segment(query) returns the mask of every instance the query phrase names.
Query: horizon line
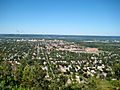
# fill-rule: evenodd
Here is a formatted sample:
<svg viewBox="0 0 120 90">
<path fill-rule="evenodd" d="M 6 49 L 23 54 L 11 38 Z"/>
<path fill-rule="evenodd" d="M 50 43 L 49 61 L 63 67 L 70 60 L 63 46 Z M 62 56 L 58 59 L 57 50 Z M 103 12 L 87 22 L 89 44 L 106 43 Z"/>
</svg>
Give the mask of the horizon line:
<svg viewBox="0 0 120 90">
<path fill-rule="evenodd" d="M 20 34 L 16 33 L 0 33 L 0 35 L 54 35 L 63 36 L 61 35 L 68 36 L 107 36 L 105 37 L 109 36 L 107 37 L 111 36 L 120 37 L 120 36 L 116 35 L 98 35 L 92 34 L 94 35 L 81 34 L 46 34 L 40 33 L 42 34 L 38 33 L 18 33 Z"/>
</svg>

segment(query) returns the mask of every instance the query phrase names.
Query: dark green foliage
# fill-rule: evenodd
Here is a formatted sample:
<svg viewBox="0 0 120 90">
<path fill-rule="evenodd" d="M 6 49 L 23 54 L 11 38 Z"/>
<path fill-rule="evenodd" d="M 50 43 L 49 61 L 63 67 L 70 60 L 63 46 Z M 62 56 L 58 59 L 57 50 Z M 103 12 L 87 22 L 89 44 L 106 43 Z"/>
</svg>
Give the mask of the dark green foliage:
<svg viewBox="0 0 120 90">
<path fill-rule="evenodd" d="M 120 63 L 118 63 L 114 65 L 113 68 L 115 79 L 116 77 L 119 81 L 120 79 Z"/>
</svg>

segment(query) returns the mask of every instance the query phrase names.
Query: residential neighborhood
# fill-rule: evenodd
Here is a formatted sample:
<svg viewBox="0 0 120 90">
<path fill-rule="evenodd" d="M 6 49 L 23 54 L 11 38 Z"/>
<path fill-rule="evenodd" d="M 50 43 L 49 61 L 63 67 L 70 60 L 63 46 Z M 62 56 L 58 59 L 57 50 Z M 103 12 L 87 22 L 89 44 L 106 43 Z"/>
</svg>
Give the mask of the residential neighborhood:
<svg viewBox="0 0 120 90">
<path fill-rule="evenodd" d="M 53 39 L 54 40 L 44 39 L 17 39 L 11 40 L 13 39 L 7 40 L 9 39 L 5 40 L 0 40 L 1 45 L 0 46 L 0 53 L 1 63 L 6 63 L 9 65 L 10 65 L 12 71 L 16 72 L 18 69 L 20 66 L 24 66 L 23 71 L 24 72 L 28 67 L 32 69 L 32 68 L 35 64 L 39 64 L 39 67 L 46 73 L 44 77 L 44 79 L 50 82 L 55 78 L 63 77 L 66 78 L 64 84 L 66 86 L 76 83 L 81 84 L 85 84 L 89 83 L 89 78 L 93 77 L 97 79 L 106 80 L 111 80 L 115 81 L 119 79 L 119 76 L 115 76 L 114 68 L 115 64 L 120 63 L 120 53 L 100 49 L 100 48 L 84 46 L 75 42 L 63 40 L 59 40 Z M 16 73 L 15 76 L 13 75 L 14 78 L 18 73 Z"/>
</svg>

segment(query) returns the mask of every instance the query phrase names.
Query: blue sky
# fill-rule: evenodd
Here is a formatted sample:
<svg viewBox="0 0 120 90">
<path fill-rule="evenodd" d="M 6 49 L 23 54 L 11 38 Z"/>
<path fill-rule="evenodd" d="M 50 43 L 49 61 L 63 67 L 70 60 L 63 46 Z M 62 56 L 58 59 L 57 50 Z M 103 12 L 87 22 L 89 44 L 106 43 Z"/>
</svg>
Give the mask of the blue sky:
<svg viewBox="0 0 120 90">
<path fill-rule="evenodd" d="M 72 35 L 93 35 L 120 36 L 120 0 L 0 0 L 0 34 L 53 34 Z"/>
</svg>

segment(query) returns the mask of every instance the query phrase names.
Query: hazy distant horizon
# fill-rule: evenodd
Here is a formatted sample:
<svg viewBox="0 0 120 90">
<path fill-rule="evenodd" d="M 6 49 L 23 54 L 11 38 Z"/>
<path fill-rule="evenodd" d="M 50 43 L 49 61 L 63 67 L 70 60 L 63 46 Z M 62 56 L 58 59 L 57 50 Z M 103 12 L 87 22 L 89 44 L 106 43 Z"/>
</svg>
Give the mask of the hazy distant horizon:
<svg viewBox="0 0 120 90">
<path fill-rule="evenodd" d="M 67 35 L 70 36 L 68 35 L 79 36 L 120 36 L 120 34 L 118 35 L 111 35 L 107 34 L 105 35 L 93 34 L 61 34 L 57 33 L 59 34 L 55 33 L 0 33 L 1 36 L 2 34 L 5 35 L 5 34 L 8 35 L 6 34 L 10 35 L 8 34 L 12 35 L 16 35 L 14 34 L 19 35 Z"/>
<path fill-rule="evenodd" d="M 16 33 L 5 33 L 7 34 L 3 33 L 3 34 L 0 33 L 0 35 L 44 35 L 47 36 L 47 35 L 50 36 L 48 35 L 53 36 L 93 36 L 98 37 L 96 36 L 100 37 L 98 36 L 103 37 L 101 36 L 105 37 L 103 36 L 108 37 L 112 37 L 112 35 L 93 35 L 81 34 L 82 35 L 78 34 L 45 34 L 31 33 L 18 33 L 20 34 Z M 113 37 L 120 37 L 120 35 L 116 36 L 118 35 L 113 35 Z"/>
</svg>

